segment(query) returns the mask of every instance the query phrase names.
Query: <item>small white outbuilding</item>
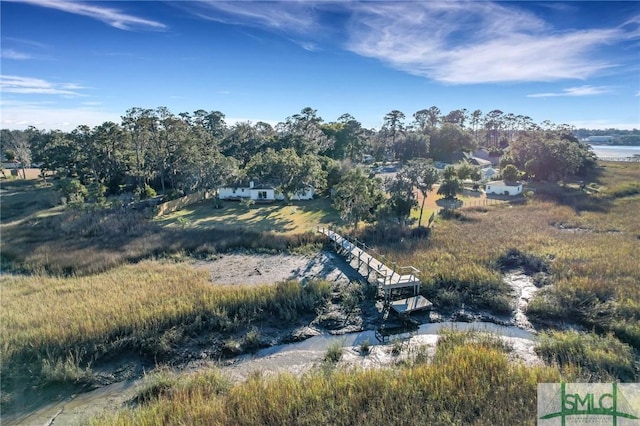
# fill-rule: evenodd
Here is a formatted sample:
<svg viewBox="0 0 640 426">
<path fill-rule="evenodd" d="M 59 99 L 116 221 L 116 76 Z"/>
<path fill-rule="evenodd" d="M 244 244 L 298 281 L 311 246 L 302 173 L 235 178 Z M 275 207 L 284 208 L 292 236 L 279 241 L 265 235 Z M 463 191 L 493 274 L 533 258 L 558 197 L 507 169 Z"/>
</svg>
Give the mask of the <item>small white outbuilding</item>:
<svg viewBox="0 0 640 426">
<path fill-rule="evenodd" d="M 513 196 L 521 194 L 523 189 L 523 184 L 520 182 L 494 181 L 486 182 L 485 191 L 487 194 L 506 195 Z"/>
</svg>

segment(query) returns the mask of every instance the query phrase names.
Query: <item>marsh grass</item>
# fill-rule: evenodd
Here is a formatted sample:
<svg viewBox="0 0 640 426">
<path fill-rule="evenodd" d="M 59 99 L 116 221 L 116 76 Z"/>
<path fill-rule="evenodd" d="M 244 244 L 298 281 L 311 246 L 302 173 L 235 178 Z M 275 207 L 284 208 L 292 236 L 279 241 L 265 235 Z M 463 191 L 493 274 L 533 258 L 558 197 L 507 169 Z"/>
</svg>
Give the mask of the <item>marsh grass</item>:
<svg viewBox="0 0 640 426">
<path fill-rule="evenodd" d="M 498 424 L 536 424 L 536 383 L 575 380 L 575 372 L 569 368 L 563 371 L 556 367 L 528 367 L 510 362 L 503 350 L 494 344 L 483 342 L 484 337 L 467 335 L 459 338 L 453 331 L 444 342 L 435 349 L 440 354 L 433 362 L 379 369 L 317 369 L 298 377 L 286 373 L 275 376 L 252 375 L 248 380 L 225 387 L 216 370 L 181 375 L 177 383 L 199 383 L 199 386 L 172 385 L 170 392 L 165 389 L 139 406 L 93 420 L 91 425 L 182 424 L 235 425 L 239 424 L 290 425 L 328 424 L 337 425 L 370 424 L 467 424 L 471 425 Z M 212 377 L 212 384 L 200 377 Z M 189 393 L 180 389 L 189 387 Z"/>
<path fill-rule="evenodd" d="M 144 212 L 119 209 L 67 210 L 52 216 L 31 218 L 22 222 L 2 225 L 3 249 L 0 255 L 4 265 L 17 272 L 30 273 L 41 273 L 60 276 L 85 275 L 100 273 L 125 264 L 151 258 L 171 257 L 180 254 L 202 258 L 236 249 L 263 250 L 275 252 L 290 251 L 304 252 L 321 246 L 323 239 L 320 234 L 311 232 L 293 233 L 287 235 L 229 228 L 219 229 L 210 228 L 202 229 L 192 225 L 184 228 L 172 227 L 162 227 L 150 220 Z"/>
<path fill-rule="evenodd" d="M 88 277 L 6 276 L 0 279 L 2 292 L 0 319 L 2 323 L 2 355 L 3 389 L 30 376 L 28 370 L 42 371 L 28 380 L 49 381 L 67 380 L 75 383 L 84 377 L 89 364 L 129 349 L 159 362 L 185 340 L 204 331 L 233 331 L 246 327 L 253 322 L 269 318 L 291 321 L 306 312 L 313 312 L 330 294 L 332 284 L 322 281 L 312 281 L 303 285 L 294 281 L 258 286 L 219 286 L 210 284 L 206 272 L 196 270 L 184 263 L 162 263 L 147 261 L 136 264 L 120 267 L 105 273 Z M 259 331 L 250 328 L 245 339 L 249 345 L 259 344 Z"/>
<path fill-rule="evenodd" d="M 435 303 L 437 309 L 460 309 L 463 303 L 470 309 L 488 309 L 500 313 L 509 313 L 513 308 L 513 298 L 510 287 L 502 281 L 502 270 L 517 267 L 532 275 L 542 272 L 544 276 L 537 276 L 537 282 L 546 286 L 530 303 L 527 312 L 532 319 L 576 323 L 604 334 L 611 332 L 619 339 L 640 350 L 640 269 L 638 263 L 640 236 L 640 194 L 621 196 L 617 188 L 632 186 L 640 182 L 640 164 L 606 163 L 598 182 L 600 192 L 589 194 L 576 188 L 545 184 L 526 205 L 507 205 L 487 206 L 484 210 L 461 208 L 461 212 L 468 220 L 436 220 L 428 239 L 412 239 L 403 234 L 396 239 L 380 230 L 360 230 L 361 239 L 371 238 L 377 250 L 399 265 L 411 265 L 420 269 L 424 295 Z M 384 244 L 386 236 L 394 243 Z"/>
<path fill-rule="evenodd" d="M 328 346 L 324 357 L 324 361 L 330 363 L 334 364 L 339 362 L 342 357 L 343 353 L 343 346 L 341 340 L 333 340 Z"/>
<path fill-rule="evenodd" d="M 612 335 L 600 336 L 590 333 L 582 333 L 575 331 L 553 331 L 540 334 L 538 343 L 535 349 L 536 353 L 549 363 L 556 363 L 562 366 L 571 365 L 577 366 L 590 374 L 593 381 L 601 381 L 620 380 L 626 382 L 634 382 L 638 380 L 640 372 L 635 364 L 633 350 L 629 345 L 622 343 Z"/>
</svg>

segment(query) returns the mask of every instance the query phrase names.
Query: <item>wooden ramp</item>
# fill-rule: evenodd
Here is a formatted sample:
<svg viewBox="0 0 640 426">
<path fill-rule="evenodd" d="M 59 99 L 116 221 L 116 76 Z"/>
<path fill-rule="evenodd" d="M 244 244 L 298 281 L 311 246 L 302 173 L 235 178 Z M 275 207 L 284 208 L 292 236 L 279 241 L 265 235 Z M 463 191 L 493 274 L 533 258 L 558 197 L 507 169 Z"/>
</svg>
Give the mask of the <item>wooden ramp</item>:
<svg viewBox="0 0 640 426">
<path fill-rule="evenodd" d="M 358 265 L 358 269 L 365 265 L 367 272 L 367 278 L 371 273 L 375 273 L 377 286 L 383 291 L 386 301 L 390 301 L 393 289 L 413 288 L 415 297 L 419 294 L 421 282 L 418 277 L 420 271 L 412 266 L 396 268 L 389 267 L 368 252 L 367 250 L 372 251 L 366 244 L 355 239 L 351 240 L 327 228 L 318 227 L 318 232 L 326 235 L 333 244 L 336 251 L 346 257 L 349 262 L 357 259 Z M 405 271 L 409 272 L 407 275 L 400 272 Z"/>
<path fill-rule="evenodd" d="M 400 315 L 407 315 L 413 312 L 422 310 L 431 309 L 434 304 L 427 299 L 420 295 L 412 297 L 389 302 L 391 307 L 395 311 Z"/>
</svg>

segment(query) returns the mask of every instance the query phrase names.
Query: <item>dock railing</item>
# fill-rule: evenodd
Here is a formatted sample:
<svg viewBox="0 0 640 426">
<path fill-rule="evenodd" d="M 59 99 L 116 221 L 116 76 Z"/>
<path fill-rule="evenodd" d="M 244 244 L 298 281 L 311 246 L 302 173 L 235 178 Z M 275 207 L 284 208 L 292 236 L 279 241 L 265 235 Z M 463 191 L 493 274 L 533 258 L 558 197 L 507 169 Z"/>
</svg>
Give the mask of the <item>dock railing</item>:
<svg viewBox="0 0 640 426">
<path fill-rule="evenodd" d="M 342 235 L 330 228 L 318 226 L 317 231 L 325 235 L 336 244 L 336 250 L 339 246 L 342 250 L 349 252 L 346 254 L 353 259 L 357 259 L 359 263 L 359 267 L 363 263 L 367 265 L 368 270 L 373 272 L 379 277 L 382 285 L 387 286 L 394 283 L 394 277 L 399 280 L 403 277 L 411 277 L 410 281 L 419 281 L 421 271 L 413 266 L 398 266 L 397 262 L 389 260 L 384 254 L 380 253 L 372 247 L 354 237 L 346 235 Z M 409 271 L 408 275 L 405 271 Z"/>
</svg>

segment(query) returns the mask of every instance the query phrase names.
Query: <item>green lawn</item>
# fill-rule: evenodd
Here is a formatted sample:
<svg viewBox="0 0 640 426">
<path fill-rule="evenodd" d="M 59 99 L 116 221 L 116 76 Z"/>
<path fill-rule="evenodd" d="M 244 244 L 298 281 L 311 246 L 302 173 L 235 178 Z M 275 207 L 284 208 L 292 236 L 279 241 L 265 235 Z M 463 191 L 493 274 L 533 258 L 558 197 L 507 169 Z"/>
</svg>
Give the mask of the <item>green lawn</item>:
<svg viewBox="0 0 640 426">
<path fill-rule="evenodd" d="M 302 233 L 315 230 L 317 226 L 343 225 L 338 213 L 332 206 L 329 198 L 320 198 L 312 200 L 292 202 L 288 204 L 281 202 L 276 202 L 272 204 L 258 204 L 248 207 L 236 201 L 223 201 L 223 209 L 214 208 L 213 202 L 208 200 L 192 205 L 173 213 L 161 217 L 156 220 L 161 224 L 167 226 L 184 226 L 208 228 L 218 227 L 231 228 L 237 227 L 246 230 L 261 232 L 265 231 L 286 234 Z"/>
</svg>

